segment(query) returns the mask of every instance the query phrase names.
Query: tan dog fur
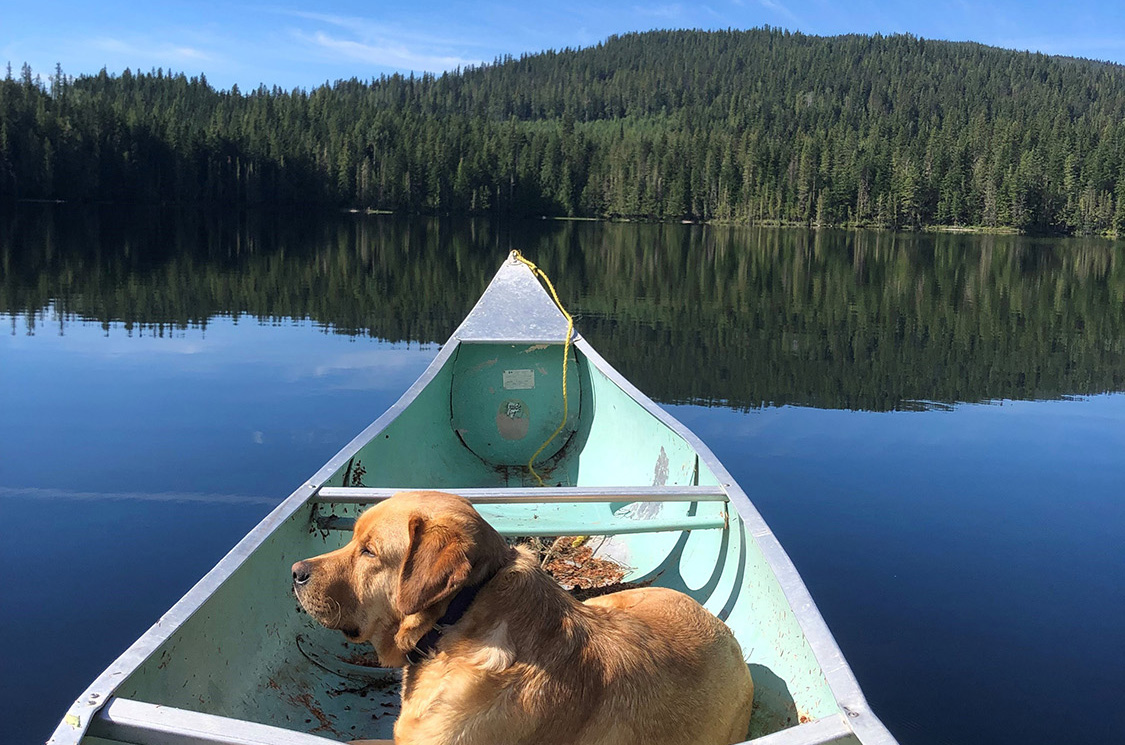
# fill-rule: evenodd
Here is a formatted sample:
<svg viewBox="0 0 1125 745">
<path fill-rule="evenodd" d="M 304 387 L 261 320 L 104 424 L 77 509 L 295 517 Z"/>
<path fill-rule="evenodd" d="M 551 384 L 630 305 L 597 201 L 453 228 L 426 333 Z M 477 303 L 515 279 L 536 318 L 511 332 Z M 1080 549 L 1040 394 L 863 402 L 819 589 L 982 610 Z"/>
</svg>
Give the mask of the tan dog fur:
<svg viewBox="0 0 1125 745">
<path fill-rule="evenodd" d="M 634 589 L 577 602 L 544 571 L 526 548 L 512 549 L 464 498 L 438 492 L 403 492 L 373 507 L 358 518 L 352 540 L 340 549 L 293 565 L 306 581 L 294 586 L 302 606 L 324 626 L 341 630 L 351 642 L 370 641 L 386 666 L 405 666 L 401 713 L 393 731 L 396 745 L 689 745 L 729 745 L 746 739 L 754 687 L 737 642 L 727 627 L 687 595 L 663 588 Z M 405 656 L 445 612 L 451 598 L 465 585 L 477 583 L 494 572 L 461 619 L 445 631 L 431 657 L 409 666 Z"/>
</svg>

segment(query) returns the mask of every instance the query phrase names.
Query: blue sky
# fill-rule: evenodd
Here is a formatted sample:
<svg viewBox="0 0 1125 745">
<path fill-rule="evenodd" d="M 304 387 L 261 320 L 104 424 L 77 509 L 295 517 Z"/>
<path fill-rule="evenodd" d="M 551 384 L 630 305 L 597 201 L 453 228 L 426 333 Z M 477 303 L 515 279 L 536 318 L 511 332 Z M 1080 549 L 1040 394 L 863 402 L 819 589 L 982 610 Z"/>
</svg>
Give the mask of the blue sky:
<svg viewBox="0 0 1125 745">
<path fill-rule="evenodd" d="M 595 44 L 611 34 L 659 28 L 748 28 L 767 24 L 824 36 L 852 32 L 911 33 L 928 38 L 977 41 L 992 45 L 1125 63 L 1125 4 L 1116 2 L 1037 0 L 1028 3 L 949 0 L 919 3 L 861 0 L 710 0 L 706 2 L 594 2 L 589 0 L 543 3 L 492 0 L 401 3 L 397 2 L 245 3 L 206 0 L 138 3 L 122 0 L 21 2 L 4 0 L 0 16 L 0 64 L 8 60 L 17 72 L 24 61 L 46 77 L 58 61 L 69 74 L 158 68 L 205 74 L 213 85 L 309 87 L 340 78 L 367 78 L 394 71 L 441 71 L 490 60 L 500 55 Z"/>
</svg>

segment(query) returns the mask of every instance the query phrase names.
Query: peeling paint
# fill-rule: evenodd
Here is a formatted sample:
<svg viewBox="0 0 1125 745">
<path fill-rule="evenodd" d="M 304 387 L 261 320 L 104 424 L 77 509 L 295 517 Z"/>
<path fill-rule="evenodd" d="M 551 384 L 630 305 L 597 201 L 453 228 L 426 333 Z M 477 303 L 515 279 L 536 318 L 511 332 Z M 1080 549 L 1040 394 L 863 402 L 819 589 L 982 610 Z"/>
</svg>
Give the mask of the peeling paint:
<svg viewBox="0 0 1125 745">
<path fill-rule="evenodd" d="M 494 365 L 498 362 L 498 358 L 490 358 L 492 359 L 487 359 L 481 362 L 472 368 L 471 369 L 472 372 L 480 372 L 484 370 L 489 368 Z"/>
<path fill-rule="evenodd" d="M 654 469 L 653 486 L 666 486 L 669 473 L 669 458 L 665 448 L 661 446 Z"/>
</svg>

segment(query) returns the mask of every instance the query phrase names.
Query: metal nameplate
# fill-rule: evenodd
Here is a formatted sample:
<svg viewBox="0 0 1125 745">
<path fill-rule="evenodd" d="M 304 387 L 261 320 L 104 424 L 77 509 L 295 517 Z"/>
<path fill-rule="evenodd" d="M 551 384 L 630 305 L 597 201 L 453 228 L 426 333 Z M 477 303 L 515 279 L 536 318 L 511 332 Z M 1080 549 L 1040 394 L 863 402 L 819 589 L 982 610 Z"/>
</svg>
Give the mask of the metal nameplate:
<svg viewBox="0 0 1125 745">
<path fill-rule="evenodd" d="M 534 370 L 530 369 L 503 370 L 503 388 L 507 390 L 528 390 L 535 388 Z"/>
</svg>

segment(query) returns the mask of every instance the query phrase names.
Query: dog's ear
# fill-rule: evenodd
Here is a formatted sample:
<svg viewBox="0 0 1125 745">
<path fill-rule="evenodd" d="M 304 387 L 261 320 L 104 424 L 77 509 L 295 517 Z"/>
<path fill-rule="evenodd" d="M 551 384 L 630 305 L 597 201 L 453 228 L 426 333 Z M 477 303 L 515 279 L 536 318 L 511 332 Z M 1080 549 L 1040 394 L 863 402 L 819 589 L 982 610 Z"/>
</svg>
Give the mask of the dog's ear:
<svg viewBox="0 0 1125 745">
<path fill-rule="evenodd" d="M 410 544 L 401 571 L 397 595 L 397 609 L 405 616 L 417 613 L 453 595 L 463 586 L 469 575 L 471 566 L 465 551 L 465 539 L 458 531 L 435 521 L 413 514 L 409 521 Z"/>
</svg>

